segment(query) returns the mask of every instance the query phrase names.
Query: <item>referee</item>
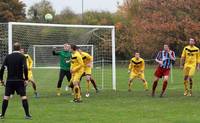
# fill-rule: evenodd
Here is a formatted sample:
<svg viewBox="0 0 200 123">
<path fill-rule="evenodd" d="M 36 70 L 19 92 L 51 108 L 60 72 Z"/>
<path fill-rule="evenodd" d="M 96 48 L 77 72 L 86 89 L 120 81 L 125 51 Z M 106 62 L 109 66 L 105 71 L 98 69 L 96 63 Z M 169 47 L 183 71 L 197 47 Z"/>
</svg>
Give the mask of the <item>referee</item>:
<svg viewBox="0 0 200 123">
<path fill-rule="evenodd" d="M 5 68 L 6 66 L 8 71 L 7 76 L 7 81 L 5 87 L 5 95 L 3 99 L 2 108 L 2 113 L 0 116 L 1 119 L 3 119 L 5 115 L 6 110 L 8 106 L 8 102 L 11 94 L 12 94 L 16 91 L 17 94 L 21 96 L 22 103 L 26 116 L 25 114 L 25 119 L 31 119 L 31 116 L 29 112 L 29 107 L 27 99 L 25 86 L 27 85 L 28 75 L 28 70 L 27 68 L 25 56 L 22 54 L 20 52 L 21 47 L 19 43 L 15 43 L 13 48 L 14 50 L 12 54 L 7 55 L 2 65 L 0 72 L 0 81 L 4 86 L 3 77 L 3 76 Z M 24 78 L 25 76 L 25 80 Z"/>
</svg>

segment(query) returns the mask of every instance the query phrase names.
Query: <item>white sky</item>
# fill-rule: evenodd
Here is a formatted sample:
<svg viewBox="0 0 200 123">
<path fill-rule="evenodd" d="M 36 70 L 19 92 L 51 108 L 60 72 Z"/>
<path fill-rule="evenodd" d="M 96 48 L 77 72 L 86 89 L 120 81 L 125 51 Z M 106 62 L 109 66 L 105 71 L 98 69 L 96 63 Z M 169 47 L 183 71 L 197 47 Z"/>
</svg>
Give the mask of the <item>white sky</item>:
<svg viewBox="0 0 200 123">
<path fill-rule="evenodd" d="M 96 10 L 98 11 L 103 10 L 112 12 L 116 12 L 117 10 L 118 2 L 120 5 L 122 4 L 124 0 L 83 0 L 84 6 L 84 11 L 91 10 Z M 81 13 L 82 9 L 82 0 L 47 0 L 50 1 L 52 3 L 53 7 L 56 11 L 56 13 L 61 13 L 59 12 L 65 8 L 65 7 L 69 7 L 76 13 Z M 27 5 L 26 10 L 31 6 L 36 3 L 42 1 L 40 0 L 20 0 L 22 1 Z"/>
</svg>

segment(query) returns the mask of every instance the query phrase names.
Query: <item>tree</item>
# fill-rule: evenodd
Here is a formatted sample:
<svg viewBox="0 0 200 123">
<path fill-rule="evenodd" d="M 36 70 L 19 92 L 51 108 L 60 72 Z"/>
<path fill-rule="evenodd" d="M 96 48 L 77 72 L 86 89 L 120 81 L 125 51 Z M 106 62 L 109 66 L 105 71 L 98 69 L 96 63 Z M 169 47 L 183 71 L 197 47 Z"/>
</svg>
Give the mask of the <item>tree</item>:
<svg viewBox="0 0 200 123">
<path fill-rule="evenodd" d="M 83 23 L 85 24 L 98 25 L 113 25 L 114 23 L 113 18 L 113 14 L 109 12 L 105 11 L 97 12 L 99 11 L 88 11 L 84 13 Z"/>
<path fill-rule="evenodd" d="M 63 9 L 59 15 L 56 15 L 55 20 L 55 22 L 59 23 L 70 24 L 79 24 L 81 21 L 81 17 L 80 19 L 79 15 L 75 14 L 69 7 L 65 7 L 67 8 Z"/>
<path fill-rule="evenodd" d="M 49 13 L 53 15 L 53 16 L 55 15 L 55 11 L 52 6 L 50 2 L 46 0 L 42 0 L 41 2 L 35 4 L 29 8 L 28 13 L 29 18 L 33 21 L 40 22 L 44 22 L 45 20 L 45 18 L 44 18 L 47 13 Z"/>
<path fill-rule="evenodd" d="M 22 1 L 16 0 L 1 0 L 0 3 L 0 22 L 18 21 L 20 21 L 24 19 L 25 19 L 25 5 Z"/>
<path fill-rule="evenodd" d="M 125 30 L 127 31 L 126 35 L 127 37 L 125 42 L 121 48 L 127 49 L 130 53 L 136 50 L 141 52 L 144 57 L 151 58 L 156 51 L 160 50 L 164 43 L 168 43 L 176 51 L 177 55 L 180 55 L 181 50 L 183 46 L 187 43 L 186 41 L 191 37 L 195 38 L 198 41 L 200 38 L 200 12 L 199 14 L 200 9 L 199 4 L 200 6 L 200 0 L 126 0 L 124 4 L 119 8 L 119 12 L 127 21 L 124 26 L 126 27 Z M 122 42 L 123 40 L 119 38 L 118 40 Z M 135 47 L 130 49 L 129 46 Z M 147 52 L 143 52 L 143 48 Z"/>
</svg>

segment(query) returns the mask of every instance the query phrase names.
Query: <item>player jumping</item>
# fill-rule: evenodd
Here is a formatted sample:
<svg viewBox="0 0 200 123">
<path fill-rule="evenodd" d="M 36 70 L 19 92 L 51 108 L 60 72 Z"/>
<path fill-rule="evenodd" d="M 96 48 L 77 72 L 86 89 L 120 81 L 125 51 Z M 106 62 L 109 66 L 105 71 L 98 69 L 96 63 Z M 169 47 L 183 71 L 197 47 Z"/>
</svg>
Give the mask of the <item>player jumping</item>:
<svg viewBox="0 0 200 123">
<path fill-rule="evenodd" d="M 155 72 L 155 78 L 153 83 L 152 92 L 152 97 L 156 96 L 155 95 L 155 92 L 159 79 L 163 77 L 163 84 L 162 91 L 160 95 L 160 97 L 164 97 L 163 96 L 167 87 L 169 75 L 170 73 L 170 68 L 173 60 L 174 62 L 175 60 L 175 55 L 174 51 L 170 50 L 169 46 L 166 43 L 164 46 L 164 50 L 160 51 L 157 55 L 156 59 L 155 60 L 159 65 L 156 71 Z"/>
<path fill-rule="evenodd" d="M 144 74 L 145 64 L 144 60 L 140 57 L 140 53 L 136 52 L 135 54 L 135 58 L 134 56 L 130 61 L 130 63 L 128 68 L 128 70 L 129 68 L 128 73 L 130 73 L 130 75 L 128 85 L 128 91 L 131 91 L 131 87 L 133 79 L 137 78 L 141 79 L 144 85 L 144 89 L 147 90 L 148 90 L 148 84 L 146 80 L 145 79 Z"/>
<path fill-rule="evenodd" d="M 78 47 L 75 45 L 71 45 L 72 56 L 71 61 L 71 65 L 70 69 L 72 76 L 71 81 L 73 84 L 74 96 L 74 100 L 72 101 L 77 102 L 81 102 L 81 96 L 80 81 L 82 74 L 83 76 L 84 70 L 84 65 L 81 54 L 78 51 Z"/>
<path fill-rule="evenodd" d="M 82 51 L 79 49 L 79 53 L 81 54 L 83 62 L 84 62 L 84 73 L 82 77 L 85 76 L 86 76 L 87 85 L 86 96 L 87 97 L 91 96 L 90 95 L 89 93 L 90 89 L 90 82 L 92 83 L 97 93 L 98 91 L 98 87 L 97 89 L 96 81 L 93 79 L 92 74 L 92 64 L 93 60 L 92 56 L 87 53 Z"/>
<path fill-rule="evenodd" d="M 195 42 L 194 39 L 191 38 L 189 41 L 189 45 L 185 47 L 184 47 L 181 57 L 181 63 L 182 61 L 181 68 L 184 64 L 184 85 L 185 89 L 184 92 L 184 96 L 192 96 L 192 88 L 193 82 L 192 78 L 195 73 L 196 67 L 198 71 L 200 68 L 200 53 L 199 48 L 195 46 Z M 188 82 L 190 82 L 190 86 L 189 95 L 188 94 Z"/>
<path fill-rule="evenodd" d="M 70 45 L 66 43 L 65 45 L 64 43 L 64 49 L 60 51 L 56 51 L 56 48 L 53 49 L 53 55 L 55 55 L 59 56 L 60 60 L 60 68 L 59 79 L 57 83 L 57 96 L 60 96 L 61 94 L 61 90 L 62 82 L 64 78 L 64 76 L 66 76 L 69 83 L 71 79 L 70 66 L 70 60 L 71 58 Z M 66 88 L 68 87 L 67 85 Z"/>
</svg>

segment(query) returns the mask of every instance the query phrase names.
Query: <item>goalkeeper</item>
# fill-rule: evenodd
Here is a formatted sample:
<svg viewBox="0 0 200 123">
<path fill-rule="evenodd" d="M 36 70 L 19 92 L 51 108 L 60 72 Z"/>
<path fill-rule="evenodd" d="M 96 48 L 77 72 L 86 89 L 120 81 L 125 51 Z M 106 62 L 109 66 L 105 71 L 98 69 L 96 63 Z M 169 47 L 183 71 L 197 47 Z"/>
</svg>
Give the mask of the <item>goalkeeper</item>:
<svg viewBox="0 0 200 123">
<path fill-rule="evenodd" d="M 57 96 L 60 96 L 61 94 L 61 90 L 62 82 L 64 78 L 64 76 L 66 76 L 69 83 L 71 79 L 70 66 L 70 62 L 71 56 L 72 56 L 70 51 L 71 47 L 70 45 L 66 43 L 65 45 L 64 43 L 64 47 L 63 50 L 59 51 L 56 51 L 56 48 L 54 48 L 52 53 L 54 54 L 52 55 L 56 55 L 59 56 L 60 62 L 60 69 L 59 78 L 57 84 Z M 67 87 L 68 89 L 68 86 Z"/>
</svg>

